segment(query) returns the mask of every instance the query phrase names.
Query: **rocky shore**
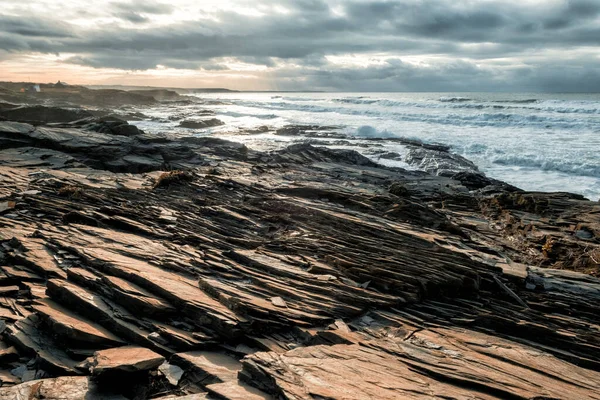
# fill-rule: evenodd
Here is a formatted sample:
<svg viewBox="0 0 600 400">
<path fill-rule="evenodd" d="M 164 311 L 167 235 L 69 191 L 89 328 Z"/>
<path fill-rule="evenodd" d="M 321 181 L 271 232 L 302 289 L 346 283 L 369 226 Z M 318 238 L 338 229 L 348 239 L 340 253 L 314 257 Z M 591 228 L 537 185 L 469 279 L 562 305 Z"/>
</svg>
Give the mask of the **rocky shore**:
<svg viewBox="0 0 600 400">
<path fill-rule="evenodd" d="M 442 147 L 412 143 L 410 158 L 421 163 L 434 157 L 441 161 L 421 172 L 385 167 L 351 150 L 334 150 L 303 143 L 272 152 L 257 152 L 241 144 L 210 137 L 179 137 L 146 133 L 113 114 L 4 105 L 0 109 L 0 399 L 406 399 L 600 399 L 600 204 L 570 193 L 529 193 L 482 175 L 473 164 Z M 278 133 L 285 136 L 300 129 L 289 126 Z M 331 127 L 310 127 L 323 134 Z"/>
</svg>

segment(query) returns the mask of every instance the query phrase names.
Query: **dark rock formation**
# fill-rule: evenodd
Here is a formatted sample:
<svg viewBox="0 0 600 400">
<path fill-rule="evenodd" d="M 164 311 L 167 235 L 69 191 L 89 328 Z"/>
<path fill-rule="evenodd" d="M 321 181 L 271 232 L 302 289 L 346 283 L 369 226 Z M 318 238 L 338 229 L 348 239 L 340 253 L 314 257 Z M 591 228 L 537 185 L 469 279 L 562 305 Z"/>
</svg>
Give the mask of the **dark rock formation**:
<svg viewBox="0 0 600 400">
<path fill-rule="evenodd" d="M 185 120 L 180 122 L 179 126 L 186 128 L 195 129 L 201 129 L 224 125 L 224 124 L 221 120 L 214 118 L 210 119 L 202 120 Z"/>
<path fill-rule="evenodd" d="M 288 147 L 280 152 L 277 156 L 283 161 L 295 163 L 322 161 L 348 163 L 353 165 L 368 166 L 375 167 L 377 164 L 359 153 L 353 150 L 331 149 L 323 147 L 317 147 L 304 143 L 299 143 Z"/>
<path fill-rule="evenodd" d="M 158 101 L 173 100 L 177 100 L 181 97 L 176 91 L 164 89 L 147 89 L 145 90 L 130 90 L 127 92 L 134 94 L 144 96 L 148 96 L 153 98 Z"/>
<path fill-rule="evenodd" d="M 86 118 L 92 117 L 93 114 L 83 109 L 67 109 L 56 107 L 40 106 L 21 106 L 14 108 L 9 108 L 0 110 L 0 117 L 1 117 L 7 120 L 29 123 L 35 125 L 41 125 L 49 123 L 63 123 L 70 122 Z"/>
<path fill-rule="evenodd" d="M 102 119 L 93 119 L 87 122 L 81 127 L 87 130 L 121 136 L 135 136 L 144 134 L 144 132 L 138 129 L 135 125 L 131 125 L 126 122 L 118 120 L 117 121 Z"/>
<path fill-rule="evenodd" d="M 121 119 L 129 121 L 137 121 L 146 120 L 150 118 L 150 117 L 140 112 L 122 112 L 116 115 L 121 118 Z"/>
<path fill-rule="evenodd" d="M 301 144 L 274 153 L 256 153 L 239 144 L 212 138 L 173 139 L 141 133 L 129 136 L 70 127 L 36 127 L 16 122 L 0 122 L 0 289 L 0 399 L 119 399 L 174 398 L 254 399 L 541 398 L 595 399 L 600 391 L 600 279 L 600 204 L 566 193 L 526 193 L 472 171 L 450 177 L 383 167 L 352 151 L 341 151 Z M 157 184 L 164 173 L 175 176 L 179 170 L 188 178 L 166 185 Z"/>
<path fill-rule="evenodd" d="M 25 103 L 30 104 L 44 104 L 48 102 L 64 105 L 69 104 L 78 107 L 82 105 L 101 107 L 121 107 L 124 105 L 147 105 L 154 104 L 158 101 L 149 93 L 137 93 L 114 89 L 91 89 L 80 86 L 67 86 L 57 87 L 54 85 L 41 84 L 41 92 L 32 95 L 27 93 L 20 93 L 19 90 L 24 87 L 31 85 L 31 83 L 22 82 L 20 83 L 2 82 L 0 85 L 5 87 L 0 89 L 0 99 L 8 102 L 21 104 Z"/>
<path fill-rule="evenodd" d="M 404 161 L 410 165 L 423 171 L 440 176 L 452 176 L 459 173 L 467 173 L 474 174 L 478 172 L 478 167 L 471 161 L 457 154 L 450 152 L 448 148 L 440 148 L 429 145 L 409 145 L 407 154 Z"/>
<path fill-rule="evenodd" d="M 169 166 L 175 166 L 181 161 L 185 160 L 194 164 L 202 164 L 201 157 L 188 146 L 172 141 L 157 143 L 162 141 L 158 137 L 144 135 L 134 126 L 119 122 L 115 124 L 108 123 L 85 125 L 91 129 L 98 129 L 98 133 L 92 130 L 84 131 L 72 128 L 61 128 L 35 127 L 31 125 L 14 122 L 0 122 L 0 143 L 3 148 L 15 147 L 19 148 L 28 147 L 33 147 L 57 150 L 70 154 L 76 160 L 92 168 L 118 172 L 146 172 L 165 168 Z"/>
<path fill-rule="evenodd" d="M 288 136 L 308 137 L 315 138 L 332 138 L 341 139 L 346 138 L 346 135 L 342 133 L 335 131 L 341 128 L 334 126 L 303 125 L 289 125 L 291 126 L 286 126 L 275 131 L 275 135 Z"/>
<path fill-rule="evenodd" d="M 378 153 L 376 154 L 377 158 L 383 159 L 394 160 L 398 161 L 402 160 L 402 158 L 400 154 L 396 152 L 381 152 L 383 153 Z"/>
</svg>

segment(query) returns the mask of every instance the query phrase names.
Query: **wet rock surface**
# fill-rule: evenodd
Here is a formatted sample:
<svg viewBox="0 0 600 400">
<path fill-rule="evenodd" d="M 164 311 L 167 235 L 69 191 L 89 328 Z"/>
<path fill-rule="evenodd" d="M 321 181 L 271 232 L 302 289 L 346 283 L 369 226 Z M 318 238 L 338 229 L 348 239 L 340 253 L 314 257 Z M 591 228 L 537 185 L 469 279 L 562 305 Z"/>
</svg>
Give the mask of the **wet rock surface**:
<svg viewBox="0 0 600 400">
<path fill-rule="evenodd" d="M 216 126 L 225 125 L 222 121 L 216 118 L 211 119 L 197 120 L 185 120 L 180 122 L 179 126 L 186 128 L 195 129 L 199 129 L 208 128 Z"/>
<path fill-rule="evenodd" d="M 166 90 L 148 90 L 130 91 L 115 89 L 91 89 L 86 87 L 74 85 L 65 85 L 59 86 L 52 84 L 40 84 L 41 92 L 37 93 L 20 92 L 20 90 L 28 87 L 33 83 L 21 82 L 0 82 L 0 99 L 7 102 L 17 104 L 35 104 L 44 105 L 48 103 L 61 106 L 76 107 L 85 106 L 108 107 L 112 107 L 116 108 L 125 105 L 135 105 L 142 106 L 155 104 L 160 100 L 168 100 L 173 101 L 173 92 Z"/>
<path fill-rule="evenodd" d="M 39 148 L 56 150 L 71 155 L 75 161 L 96 169 L 103 169 L 116 172 L 143 172 L 161 169 L 172 163 L 176 164 L 180 161 L 186 160 L 193 164 L 202 162 L 199 154 L 192 151 L 190 147 L 185 145 L 156 136 L 144 135 L 132 125 L 125 125 L 121 123 L 117 125 L 105 124 L 99 127 L 95 125 L 93 130 L 84 130 L 76 128 L 35 127 L 29 124 L 7 121 L 0 123 L 0 143 L 3 148 L 15 148 L 19 151 L 28 148 Z"/>
<path fill-rule="evenodd" d="M 569 193 L 527 193 L 469 170 L 437 175 L 382 167 L 356 152 L 296 144 L 278 152 L 258 153 L 239 144 L 214 138 L 173 138 L 139 132 L 124 136 L 96 119 L 102 130 L 71 121 L 52 126 L 0 121 L 0 399 L 274 399 L 523 398 L 600 399 L 600 263 L 600 205 Z M 422 150 L 447 153 L 447 149 L 416 146 Z"/>
<path fill-rule="evenodd" d="M 341 139 L 346 138 L 346 135 L 340 132 L 335 132 L 340 128 L 335 126 L 304 125 L 289 125 L 276 130 L 274 134 L 281 136 L 308 137 L 306 138 L 332 138 Z"/>
<path fill-rule="evenodd" d="M 405 162 L 418 169 L 432 174 L 443 176 L 452 176 L 459 173 L 478 173 L 478 168 L 474 163 L 459 155 L 451 152 L 446 148 L 439 149 L 421 145 L 408 145 L 408 152 L 405 158 Z"/>
<path fill-rule="evenodd" d="M 177 92 L 172 90 L 162 89 L 144 89 L 140 90 L 129 90 L 128 93 L 138 95 L 145 96 L 149 96 L 159 101 L 179 100 L 181 96 Z"/>
<path fill-rule="evenodd" d="M 29 123 L 36 125 L 41 125 L 49 123 L 64 122 L 69 122 L 91 117 L 93 116 L 93 114 L 83 109 L 76 108 L 72 109 L 67 109 L 63 108 L 38 105 L 39 106 L 24 106 L 12 107 L 4 109 L 0 109 L 0 117 L 6 120 Z"/>
</svg>

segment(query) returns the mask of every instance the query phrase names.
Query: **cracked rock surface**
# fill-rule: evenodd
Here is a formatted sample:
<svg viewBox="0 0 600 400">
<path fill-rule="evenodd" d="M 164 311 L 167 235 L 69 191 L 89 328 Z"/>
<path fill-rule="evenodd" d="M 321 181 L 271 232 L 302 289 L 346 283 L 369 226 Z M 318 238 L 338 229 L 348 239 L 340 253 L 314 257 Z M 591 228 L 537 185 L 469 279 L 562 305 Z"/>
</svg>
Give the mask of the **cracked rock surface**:
<svg viewBox="0 0 600 400">
<path fill-rule="evenodd" d="M 600 204 L 566 193 L 528 193 L 476 173 L 445 176 L 383 167 L 352 151 L 339 151 L 299 144 L 277 152 L 259 153 L 239 144 L 212 138 L 177 138 L 139 133 L 124 136 L 109 129 L 90 130 L 76 124 L 44 127 L 3 120 L 0 129 L 0 399 L 404 399 L 458 398 L 463 399 L 600 399 Z M 173 170 L 184 171 L 186 179 L 174 179 Z"/>
</svg>

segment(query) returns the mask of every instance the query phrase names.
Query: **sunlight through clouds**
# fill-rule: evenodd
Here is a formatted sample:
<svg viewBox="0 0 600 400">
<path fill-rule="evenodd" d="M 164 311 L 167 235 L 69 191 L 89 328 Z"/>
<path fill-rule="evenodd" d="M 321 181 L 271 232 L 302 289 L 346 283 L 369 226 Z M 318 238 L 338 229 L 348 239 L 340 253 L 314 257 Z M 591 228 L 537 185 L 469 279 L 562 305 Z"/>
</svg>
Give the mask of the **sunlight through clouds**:
<svg viewBox="0 0 600 400">
<path fill-rule="evenodd" d="M 49 81 L 62 73 L 78 83 L 115 82 L 134 76 L 141 82 L 155 82 L 157 71 L 161 71 L 164 85 L 194 86 L 201 83 L 238 89 L 278 87 L 294 90 L 356 90 L 370 87 L 374 90 L 455 90 L 461 80 L 485 90 L 537 90 L 547 86 L 547 80 L 556 80 L 565 91 L 595 90 L 600 87 L 597 38 L 600 34 L 600 2 L 592 0 L 515 1 L 487 0 L 460 2 L 448 0 L 400 0 L 386 1 L 338 0 L 256 1 L 240 0 L 112 1 L 100 0 L 96 2 L 35 0 L 29 1 L 3 0 L 0 12 L 0 79 L 17 80 L 32 74 L 42 81 Z"/>
</svg>

